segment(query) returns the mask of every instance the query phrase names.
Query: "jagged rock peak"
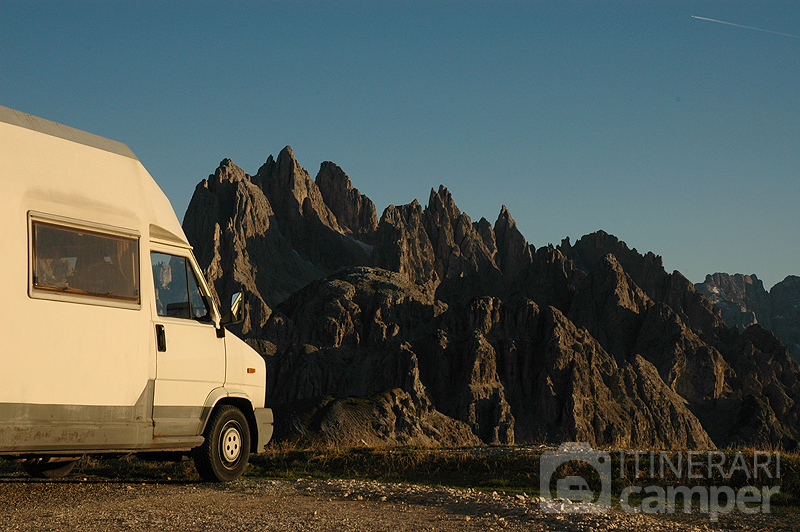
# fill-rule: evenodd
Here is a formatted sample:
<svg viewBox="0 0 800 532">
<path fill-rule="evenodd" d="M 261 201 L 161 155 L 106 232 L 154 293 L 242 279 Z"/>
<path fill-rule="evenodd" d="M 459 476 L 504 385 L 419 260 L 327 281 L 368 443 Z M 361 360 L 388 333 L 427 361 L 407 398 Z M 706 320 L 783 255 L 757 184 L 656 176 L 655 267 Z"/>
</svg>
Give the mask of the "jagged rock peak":
<svg viewBox="0 0 800 532">
<path fill-rule="evenodd" d="M 358 235 L 364 235 L 374 232 L 379 224 L 374 203 L 365 195 L 353 186 L 349 177 L 339 166 L 332 162 L 326 160 L 321 165 L 315 181 L 321 192 L 326 205 L 330 208 L 342 228 Z"/>
<path fill-rule="evenodd" d="M 507 209 L 506 205 L 502 205 L 500 212 L 494 226 L 495 233 L 497 234 L 501 232 L 505 233 L 506 230 L 516 230 L 517 226 L 515 221 L 511 215 L 509 210 Z"/>
<path fill-rule="evenodd" d="M 706 283 L 713 282 L 718 285 L 731 283 L 732 288 L 742 291 L 746 285 L 752 285 L 763 290 L 763 282 L 759 280 L 756 274 L 745 275 L 738 273 L 731 275 L 719 272 L 712 274 L 707 274 L 705 280 Z"/>
<path fill-rule="evenodd" d="M 250 180 L 250 176 L 247 174 L 230 159 L 225 157 L 220 163 L 214 174 L 210 175 L 208 179 L 208 187 L 211 192 L 215 192 L 216 188 L 219 184 L 227 182 L 234 183 L 244 180 Z"/>
<path fill-rule="evenodd" d="M 461 214 L 461 212 L 456 205 L 450 192 L 444 185 L 440 184 L 438 191 L 435 191 L 432 187 L 429 199 L 428 206 L 428 210 L 438 213 L 446 212 L 451 221 L 457 219 Z"/>
<path fill-rule="evenodd" d="M 737 326 L 741 331 L 752 325 L 757 324 L 772 332 L 788 347 L 793 358 L 800 361 L 800 277 L 790 276 L 778 283 L 768 292 L 764 289 L 762 281 L 754 275 L 716 273 L 707 275 L 703 283 L 696 284 L 694 288 L 720 309 L 722 318 L 728 327 Z"/>
<path fill-rule="evenodd" d="M 412 215 L 416 217 L 422 217 L 424 211 L 418 201 L 415 198 L 411 203 L 403 205 L 396 205 L 392 204 L 387 207 L 382 215 L 381 222 L 385 220 L 394 222 L 399 216 L 405 219 Z"/>
<path fill-rule="evenodd" d="M 636 248 L 629 248 L 625 242 L 601 229 L 580 238 L 574 245 L 570 246 L 570 250 L 579 255 L 577 263 L 582 267 L 586 266 L 580 262 L 596 263 L 598 259 L 607 253 L 613 253 L 625 268 L 629 262 L 634 261 L 646 262 L 650 264 L 649 269 L 663 269 L 663 258 L 649 251 L 641 256 Z M 565 249 L 560 250 L 566 253 Z"/>
<path fill-rule="evenodd" d="M 497 243 L 497 264 L 505 276 L 512 280 L 516 278 L 519 273 L 533 262 L 533 256 L 535 252 L 518 229 L 516 223 L 505 205 L 503 205 L 494 226 L 494 231 Z"/>
<path fill-rule="evenodd" d="M 769 293 L 772 311 L 771 322 L 773 331 L 784 343 L 790 350 L 792 357 L 800 362 L 800 276 L 789 275 L 781 282 L 772 287 Z"/>
<path fill-rule="evenodd" d="M 800 276 L 794 275 L 787 275 L 781 283 L 800 283 Z"/>
<path fill-rule="evenodd" d="M 375 245 L 372 256 L 374 265 L 404 274 L 412 281 L 434 290 L 439 280 L 433 270 L 433 265 L 436 259 L 433 247 L 424 226 L 424 212 L 416 198 L 412 203 L 398 206 L 390 205 L 385 209 L 375 234 Z"/>
<path fill-rule="evenodd" d="M 491 258 L 495 258 L 498 250 L 496 235 L 494 229 L 489 221 L 482 217 L 481 219 L 473 224 L 476 231 L 482 239 L 484 244 L 489 252 Z"/>
<path fill-rule="evenodd" d="M 270 154 L 267 160 L 258 171 L 257 175 L 261 176 L 272 177 L 279 175 L 287 175 L 294 176 L 296 170 L 304 171 L 295 158 L 292 147 L 287 145 L 279 153 L 277 160 Z"/>
<path fill-rule="evenodd" d="M 696 290 L 703 295 L 712 303 L 720 308 L 723 319 L 728 326 L 738 326 L 743 330 L 748 326 L 758 323 L 771 330 L 771 307 L 768 294 L 761 281 L 754 275 L 718 273 L 708 274 L 703 282 L 695 285 Z"/>
<path fill-rule="evenodd" d="M 288 231 L 288 226 L 293 224 L 303 217 L 309 217 L 317 219 L 328 228 L 340 233 L 344 232 L 339 225 L 334 214 L 325 203 L 321 192 L 308 173 L 297 161 L 291 146 L 287 146 L 282 149 L 276 161 L 271 155 L 260 169 L 254 179 L 264 191 L 272 204 L 284 229 Z"/>
<path fill-rule="evenodd" d="M 263 180 L 279 180 L 291 190 L 298 188 L 305 188 L 306 181 L 310 181 L 309 173 L 299 164 L 295 157 L 291 146 L 285 146 L 279 153 L 276 161 L 271 154 L 265 163 L 258 169 L 257 176 Z"/>
<path fill-rule="evenodd" d="M 291 146 L 286 146 L 279 154 L 276 163 L 276 169 L 274 173 L 275 177 L 291 177 L 298 181 L 309 175 L 302 167 L 295 157 L 293 150 Z"/>
</svg>

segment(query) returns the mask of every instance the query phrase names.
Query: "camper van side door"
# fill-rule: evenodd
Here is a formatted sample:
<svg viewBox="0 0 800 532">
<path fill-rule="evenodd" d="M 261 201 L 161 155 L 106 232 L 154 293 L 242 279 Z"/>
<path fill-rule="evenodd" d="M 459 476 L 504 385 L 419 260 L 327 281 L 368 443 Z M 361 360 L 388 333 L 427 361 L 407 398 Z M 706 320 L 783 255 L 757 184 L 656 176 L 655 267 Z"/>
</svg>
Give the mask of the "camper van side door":
<svg viewBox="0 0 800 532">
<path fill-rule="evenodd" d="M 218 337 L 211 313 L 211 306 L 206 295 L 202 292 L 189 256 L 176 251 L 166 250 L 151 252 L 151 264 L 153 273 L 155 302 L 153 314 L 156 342 L 156 377 L 153 415 L 156 436 L 183 436 L 199 434 L 200 424 L 206 399 L 212 390 L 223 385 L 225 378 L 225 348 L 224 339 Z"/>
</svg>

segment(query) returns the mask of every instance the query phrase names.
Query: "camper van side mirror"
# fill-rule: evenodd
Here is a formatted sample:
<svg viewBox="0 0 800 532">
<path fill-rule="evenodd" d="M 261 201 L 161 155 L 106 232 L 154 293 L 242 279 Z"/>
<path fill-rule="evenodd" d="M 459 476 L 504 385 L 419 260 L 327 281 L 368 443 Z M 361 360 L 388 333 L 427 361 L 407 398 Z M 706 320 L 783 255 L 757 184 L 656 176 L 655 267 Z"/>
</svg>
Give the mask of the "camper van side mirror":
<svg viewBox="0 0 800 532">
<path fill-rule="evenodd" d="M 221 318 L 220 325 L 221 327 L 241 323 L 244 319 L 244 314 L 243 293 L 238 292 L 232 296 L 231 309 Z"/>
</svg>

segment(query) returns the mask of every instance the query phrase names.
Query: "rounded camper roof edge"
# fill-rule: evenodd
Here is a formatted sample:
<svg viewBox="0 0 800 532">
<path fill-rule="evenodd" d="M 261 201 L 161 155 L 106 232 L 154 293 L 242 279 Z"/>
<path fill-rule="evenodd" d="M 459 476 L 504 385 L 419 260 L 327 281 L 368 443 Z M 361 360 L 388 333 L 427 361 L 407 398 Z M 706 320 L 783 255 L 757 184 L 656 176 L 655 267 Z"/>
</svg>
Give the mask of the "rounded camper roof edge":
<svg viewBox="0 0 800 532">
<path fill-rule="evenodd" d="M 123 143 L 109 139 L 71 127 L 5 107 L 0 106 L 0 121 L 42 133 L 124 156 L 139 161 L 137 157 L 128 146 Z"/>
<path fill-rule="evenodd" d="M 174 245 L 178 245 L 192 250 L 192 246 L 185 239 L 158 225 L 150 223 L 149 228 L 149 235 L 151 240 Z"/>
</svg>

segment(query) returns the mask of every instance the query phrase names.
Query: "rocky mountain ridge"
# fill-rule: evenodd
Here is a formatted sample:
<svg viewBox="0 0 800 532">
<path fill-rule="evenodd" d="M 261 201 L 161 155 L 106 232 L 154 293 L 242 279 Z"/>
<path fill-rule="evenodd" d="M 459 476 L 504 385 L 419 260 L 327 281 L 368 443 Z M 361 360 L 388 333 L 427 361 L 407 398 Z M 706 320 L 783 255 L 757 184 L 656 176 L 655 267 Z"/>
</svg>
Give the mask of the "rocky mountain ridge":
<svg viewBox="0 0 800 532">
<path fill-rule="evenodd" d="M 726 327 L 719 310 L 678 272 L 666 273 L 660 257 L 628 248 L 622 241 L 602 231 L 538 249 L 527 242 L 504 206 L 494 224 L 484 219 L 474 222 L 460 210 L 446 187 L 431 191 L 425 208 L 419 202 L 387 207 L 378 219 L 373 203 L 358 191 L 341 168 L 326 161 L 313 181 L 288 146 L 250 177 L 228 159 L 196 188 L 183 227 L 219 301 L 243 287 L 247 293 L 245 322 L 238 332 L 263 354 L 268 364 L 268 404 L 276 410 L 276 437 L 327 441 L 342 445 L 420 444 L 433 445 L 579 440 L 598 445 L 707 448 L 739 444 L 793 447 L 800 438 L 800 369 L 774 335 L 756 324 L 742 331 Z"/>
<path fill-rule="evenodd" d="M 800 362 L 800 277 L 791 275 L 772 287 L 769 292 L 765 290 L 762 281 L 755 275 L 717 273 L 707 275 L 703 283 L 697 283 L 694 287 L 710 301 L 721 309 L 723 319 L 728 326 L 735 326 L 742 330 L 754 324 L 759 324 L 766 329 L 771 331 L 789 348 L 791 357 Z"/>
</svg>

